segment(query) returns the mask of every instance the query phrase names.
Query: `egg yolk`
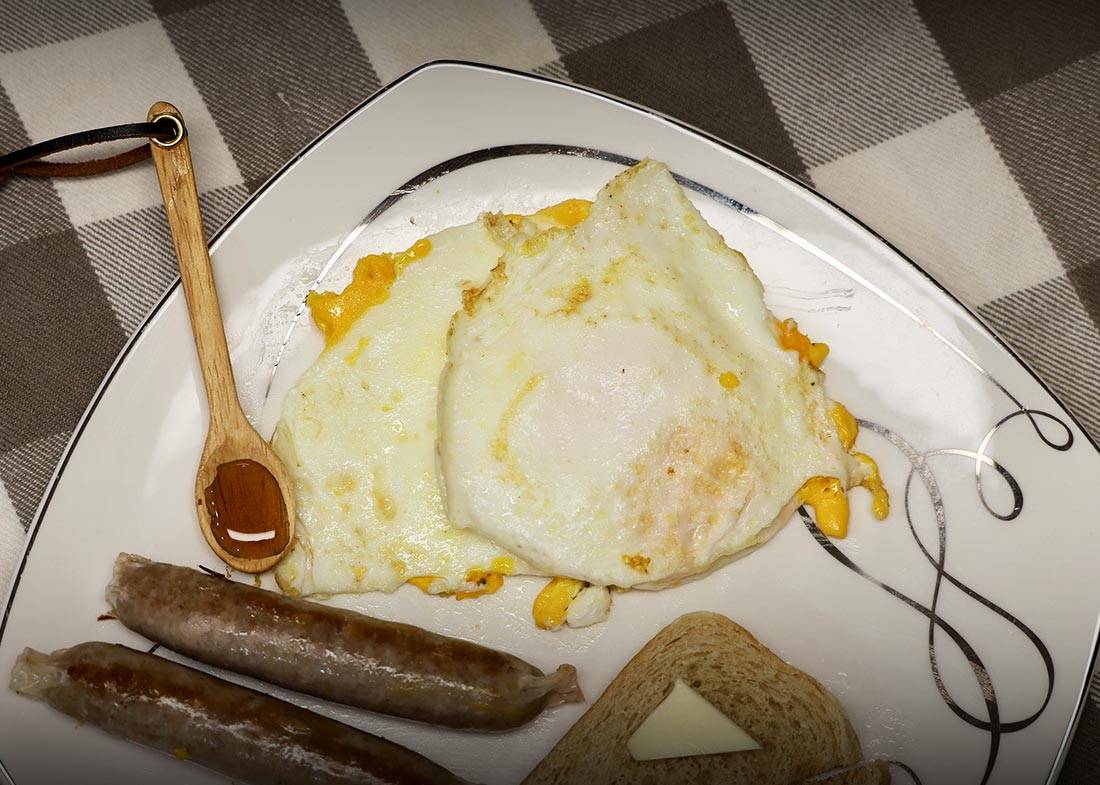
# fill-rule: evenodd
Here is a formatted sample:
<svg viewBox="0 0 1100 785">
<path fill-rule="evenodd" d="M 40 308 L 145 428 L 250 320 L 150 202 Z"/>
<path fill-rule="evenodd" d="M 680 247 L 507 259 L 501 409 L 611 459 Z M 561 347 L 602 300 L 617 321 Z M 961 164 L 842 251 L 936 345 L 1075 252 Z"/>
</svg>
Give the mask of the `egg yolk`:
<svg viewBox="0 0 1100 785">
<path fill-rule="evenodd" d="M 405 266 L 428 255 L 431 250 L 431 242 L 427 239 L 420 239 L 404 252 L 392 253 L 370 254 L 359 259 L 354 270 L 352 280 L 342 292 L 309 292 L 306 301 L 314 321 L 323 333 L 327 347 L 332 346 L 342 338 L 358 318 L 370 308 L 387 300 L 392 284 Z"/>
<path fill-rule="evenodd" d="M 838 478 L 817 476 L 807 480 L 799 490 L 797 496 L 800 502 L 814 508 L 818 528 L 828 537 L 844 538 L 847 534 L 849 515 L 849 506 L 844 487 Z"/>
<path fill-rule="evenodd" d="M 780 322 L 776 320 L 776 325 L 779 331 L 779 342 L 782 348 L 796 351 L 800 357 L 815 369 L 819 369 L 829 353 L 828 344 L 811 342 L 807 336 L 800 331 L 796 321 L 789 318 Z"/>
<path fill-rule="evenodd" d="M 880 476 L 877 464 L 870 456 L 862 453 L 853 453 L 853 456 L 869 469 L 868 475 L 860 484 L 872 493 L 872 512 L 878 520 L 883 520 L 888 516 L 890 509 L 889 495 Z"/>
<path fill-rule="evenodd" d="M 541 209 L 531 215 L 532 218 L 541 217 L 551 221 L 562 228 L 571 228 L 587 218 L 592 204 L 589 200 L 581 199 L 568 199 Z M 519 225 L 525 216 L 517 213 L 510 213 L 503 216 L 514 225 Z"/>
<path fill-rule="evenodd" d="M 454 594 L 456 600 L 465 600 L 495 593 L 503 586 L 504 577 L 501 573 L 476 569 L 468 571 L 466 578 L 466 582 L 475 584 L 477 588 L 470 591 L 459 591 Z"/>
<path fill-rule="evenodd" d="M 855 443 L 858 433 L 858 424 L 846 407 L 839 403 L 835 402 L 830 414 L 836 428 L 838 437 L 845 450 L 850 452 Z"/>
<path fill-rule="evenodd" d="M 554 577 L 544 588 L 535 599 L 532 612 L 536 625 L 542 629 L 553 630 L 562 626 L 565 622 L 569 606 L 584 586 L 583 582 L 578 580 L 560 577 Z"/>
<path fill-rule="evenodd" d="M 430 593 L 430 589 L 433 583 L 437 580 L 439 580 L 439 576 L 428 575 L 424 576 L 417 576 L 408 579 L 408 583 L 415 586 L 425 593 Z"/>
<path fill-rule="evenodd" d="M 513 559 L 509 557 L 502 557 L 492 560 L 489 570 L 477 569 L 472 569 L 468 571 L 465 577 L 466 582 L 474 584 L 478 587 L 470 591 L 462 591 L 451 593 L 442 593 L 436 596 L 453 596 L 458 600 L 464 600 L 494 593 L 503 586 L 504 576 L 514 574 L 515 564 Z M 427 575 L 410 578 L 407 582 L 430 594 L 430 589 L 434 582 L 440 579 L 439 576 Z"/>
<path fill-rule="evenodd" d="M 739 379 L 732 371 L 725 371 L 719 375 L 718 379 L 721 386 L 729 391 L 735 389 L 741 384 Z"/>
<path fill-rule="evenodd" d="M 477 589 L 466 592 L 456 592 L 454 597 L 458 600 L 464 600 L 494 593 L 502 587 L 504 576 L 513 574 L 515 569 L 514 560 L 508 557 L 503 557 L 492 560 L 490 570 L 473 569 L 466 574 L 466 581 L 478 585 Z"/>
<path fill-rule="evenodd" d="M 592 202 L 582 199 L 569 199 L 559 203 L 549 206 L 538 211 L 535 215 L 549 218 L 564 227 L 572 227 L 584 220 L 588 217 Z"/>
<path fill-rule="evenodd" d="M 807 481 L 798 492 L 799 501 L 814 508 L 818 525 L 822 532 L 829 536 L 843 538 L 847 533 L 849 513 L 849 506 L 844 488 L 836 477 L 814 477 Z M 882 479 L 876 462 L 868 455 L 852 451 L 858 432 L 858 422 L 842 404 L 835 403 L 830 413 L 836 428 L 838 438 L 845 449 L 867 468 L 866 476 L 859 484 L 872 494 L 872 511 L 877 520 L 885 520 L 890 510 L 889 496 Z"/>
</svg>

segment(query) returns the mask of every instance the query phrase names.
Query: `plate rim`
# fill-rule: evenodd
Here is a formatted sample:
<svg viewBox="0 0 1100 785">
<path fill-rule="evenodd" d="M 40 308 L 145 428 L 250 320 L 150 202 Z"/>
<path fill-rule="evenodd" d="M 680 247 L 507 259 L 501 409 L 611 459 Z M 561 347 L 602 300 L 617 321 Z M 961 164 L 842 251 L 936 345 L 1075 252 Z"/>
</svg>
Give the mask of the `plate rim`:
<svg viewBox="0 0 1100 785">
<path fill-rule="evenodd" d="M 375 91 L 350 109 L 285 162 L 257 188 L 207 241 L 212 251 L 242 217 L 296 164 L 365 108 L 422 72 L 433 69 L 455 67 L 525 79 L 599 98 L 660 120 L 760 166 L 842 215 L 915 270 L 952 303 L 968 316 L 1035 381 L 1073 424 L 1096 453 L 1100 456 L 1100 444 L 1083 426 L 1077 417 L 1034 369 L 987 321 L 920 265 L 868 224 L 816 188 L 755 154 L 693 125 L 646 106 L 598 89 L 542 74 L 493 64 L 450 58 L 427 60 Z M 89 421 L 126 360 L 149 327 L 176 293 L 181 283 L 178 274 L 120 349 L 75 426 L 28 526 L 26 540 L 5 597 L 3 614 L 0 618 L 0 641 L 4 635 L 22 576 L 39 529 L 64 470 Z M 1047 785 L 1057 780 L 1077 731 L 1100 653 L 1100 616 L 1098 612 L 1085 679 L 1079 688 L 1071 719 L 1046 780 Z M 0 760 L 0 773 L 6 781 L 14 785 L 14 781 Z"/>
</svg>

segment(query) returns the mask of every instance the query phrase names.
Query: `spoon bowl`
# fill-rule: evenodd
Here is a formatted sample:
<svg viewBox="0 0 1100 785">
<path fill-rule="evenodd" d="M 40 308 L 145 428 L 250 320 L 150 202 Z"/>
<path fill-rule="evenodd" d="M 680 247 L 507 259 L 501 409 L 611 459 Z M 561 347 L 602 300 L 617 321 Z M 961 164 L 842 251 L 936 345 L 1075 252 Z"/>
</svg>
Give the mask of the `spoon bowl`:
<svg viewBox="0 0 1100 785">
<path fill-rule="evenodd" d="M 232 428 L 211 428 L 198 466 L 195 489 L 196 508 L 202 533 L 210 546 L 221 559 L 236 569 L 251 573 L 264 571 L 274 566 L 283 556 L 292 536 L 293 499 L 287 490 L 290 486 L 285 467 L 269 446 L 242 416 L 243 422 Z"/>
</svg>

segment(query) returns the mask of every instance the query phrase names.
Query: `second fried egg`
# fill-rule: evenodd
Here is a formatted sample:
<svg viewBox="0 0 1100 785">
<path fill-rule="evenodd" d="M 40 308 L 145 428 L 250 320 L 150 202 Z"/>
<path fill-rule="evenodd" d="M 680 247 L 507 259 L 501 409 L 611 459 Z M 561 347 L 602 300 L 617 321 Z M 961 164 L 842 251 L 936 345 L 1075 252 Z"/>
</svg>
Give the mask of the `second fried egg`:
<svg viewBox="0 0 1100 785">
<path fill-rule="evenodd" d="M 866 471 L 841 441 L 818 366 L 827 348 L 807 341 L 792 324 L 778 323 L 764 304 L 762 286 L 743 257 L 703 220 L 662 163 L 644 162 L 614 179 L 598 196 L 587 219 L 572 229 L 551 230 L 509 249 L 486 286 L 471 293 L 455 320 L 440 390 L 440 465 L 451 522 L 487 536 L 543 572 L 608 586 L 658 588 L 705 571 L 766 538 L 801 502 L 828 501 L 865 477 Z M 823 488 L 802 493 L 799 489 L 816 477 Z"/>
</svg>

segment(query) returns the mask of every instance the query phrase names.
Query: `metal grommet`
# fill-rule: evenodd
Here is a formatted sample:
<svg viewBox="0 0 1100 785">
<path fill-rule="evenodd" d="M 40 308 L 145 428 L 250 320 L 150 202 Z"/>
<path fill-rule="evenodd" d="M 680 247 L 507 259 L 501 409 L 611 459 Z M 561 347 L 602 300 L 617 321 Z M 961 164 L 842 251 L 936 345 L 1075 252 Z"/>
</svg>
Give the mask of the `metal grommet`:
<svg viewBox="0 0 1100 785">
<path fill-rule="evenodd" d="M 185 133 L 185 129 L 183 124 L 179 117 L 173 114 L 165 113 L 155 116 L 152 120 L 153 124 L 158 124 L 164 121 L 170 122 L 175 128 L 175 132 L 172 138 L 168 140 L 162 140 L 152 136 L 151 141 L 155 144 L 163 148 L 171 148 L 180 142 L 184 137 Z"/>
</svg>

